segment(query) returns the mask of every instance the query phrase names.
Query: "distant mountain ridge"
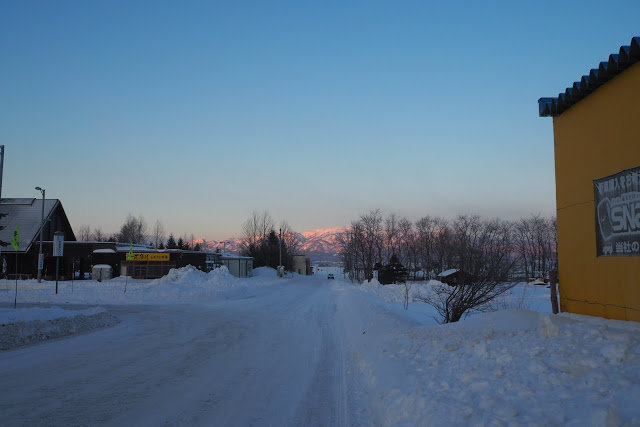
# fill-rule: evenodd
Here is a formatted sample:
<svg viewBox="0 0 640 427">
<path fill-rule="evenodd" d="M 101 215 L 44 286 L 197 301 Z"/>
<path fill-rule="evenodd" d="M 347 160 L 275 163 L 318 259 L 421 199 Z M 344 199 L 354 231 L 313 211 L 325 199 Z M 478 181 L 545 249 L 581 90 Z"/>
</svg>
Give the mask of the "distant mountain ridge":
<svg viewBox="0 0 640 427">
<path fill-rule="evenodd" d="M 299 252 L 309 258 L 314 262 L 328 261 L 331 262 L 339 261 L 339 236 L 347 229 L 340 227 L 319 229 L 308 230 L 301 233 L 297 233 L 300 243 Z M 233 238 L 217 241 L 200 238 L 193 240 L 192 245 L 199 244 L 203 250 L 217 251 L 236 254 L 239 254 L 242 249 L 243 240 L 239 238 Z"/>
</svg>

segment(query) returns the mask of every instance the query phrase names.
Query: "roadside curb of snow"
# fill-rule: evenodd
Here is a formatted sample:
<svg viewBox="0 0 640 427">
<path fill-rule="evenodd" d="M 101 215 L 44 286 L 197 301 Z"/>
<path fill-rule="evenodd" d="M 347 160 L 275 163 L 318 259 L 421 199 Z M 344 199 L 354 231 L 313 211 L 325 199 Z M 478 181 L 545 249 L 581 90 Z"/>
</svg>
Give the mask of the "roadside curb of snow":
<svg viewBox="0 0 640 427">
<path fill-rule="evenodd" d="M 87 332 L 94 329 L 112 326 L 119 323 L 119 319 L 111 313 L 105 312 L 101 312 L 93 315 L 86 315 L 80 314 L 73 317 L 63 317 L 52 320 L 43 321 L 37 320 L 27 322 L 23 321 L 5 324 L 0 324 L 0 351 L 4 351 L 63 337 L 76 335 Z"/>
</svg>

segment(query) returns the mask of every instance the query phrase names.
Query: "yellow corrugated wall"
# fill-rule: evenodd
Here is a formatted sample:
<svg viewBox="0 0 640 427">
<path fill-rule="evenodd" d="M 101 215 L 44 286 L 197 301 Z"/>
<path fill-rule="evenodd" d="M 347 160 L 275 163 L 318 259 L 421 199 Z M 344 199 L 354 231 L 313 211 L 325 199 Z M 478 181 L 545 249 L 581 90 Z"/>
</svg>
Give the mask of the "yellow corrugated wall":
<svg viewBox="0 0 640 427">
<path fill-rule="evenodd" d="M 627 320 L 640 321 L 640 257 L 596 257 L 596 219 L 595 215 L 593 181 L 627 169 L 640 166 L 640 63 L 636 63 L 610 81 L 554 119 L 554 134 L 558 231 L 559 276 L 561 305 L 563 311 Z"/>
</svg>

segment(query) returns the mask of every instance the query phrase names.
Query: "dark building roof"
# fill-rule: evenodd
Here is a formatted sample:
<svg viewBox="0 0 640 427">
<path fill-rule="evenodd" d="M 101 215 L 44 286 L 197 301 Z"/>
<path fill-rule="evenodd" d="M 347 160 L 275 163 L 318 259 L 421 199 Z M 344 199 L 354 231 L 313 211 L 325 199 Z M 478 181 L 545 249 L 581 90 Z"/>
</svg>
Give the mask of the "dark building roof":
<svg viewBox="0 0 640 427">
<path fill-rule="evenodd" d="M 6 199 L 2 198 L 0 202 L 0 212 L 7 215 L 0 219 L 0 225 L 5 227 L 0 233 L 0 240 L 10 244 L 2 248 L 2 252 L 15 252 L 11 244 L 16 226 L 18 226 L 20 241 L 18 252 L 27 252 L 34 241 L 36 241 L 39 237 L 43 201 L 39 198 L 14 198 Z M 45 225 L 43 238 L 50 241 L 53 236 L 53 231 L 59 230 L 65 232 L 65 240 L 76 240 L 61 203 L 58 199 L 45 199 L 44 204 L 44 213 Z M 55 223 L 53 228 L 51 222 Z"/>
<path fill-rule="evenodd" d="M 573 83 L 573 86 L 567 88 L 564 93 L 560 93 L 557 97 L 541 98 L 538 100 L 540 117 L 556 116 L 561 114 L 569 108 L 587 96 L 599 87 L 616 76 L 629 67 L 640 60 L 640 37 L 633 37 L 629 46 L 621 46 L 618 53 L 610 54 L 608 61 L 600 62 L 598 68 L 591 69 L 588 75 L 582 76 L 581 80 Z"/>
</svg>

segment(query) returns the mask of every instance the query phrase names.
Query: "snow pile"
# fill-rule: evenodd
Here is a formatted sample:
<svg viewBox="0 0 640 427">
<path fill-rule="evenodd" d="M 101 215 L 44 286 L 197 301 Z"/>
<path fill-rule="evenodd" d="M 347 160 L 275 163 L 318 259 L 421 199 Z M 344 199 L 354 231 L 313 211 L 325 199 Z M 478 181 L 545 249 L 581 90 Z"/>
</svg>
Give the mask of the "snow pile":
<svg viewBox="0 0 640 427">
<path fill-rule="evenodd" d="M 351 315 L 345 322 L 353 326 L 346 341 L 354 352 L 368 392 L 380 402 L 382 424 L 476 425 L 497 424 L 533 424 L 618 425 L 622 422 L 637 425 L 640 421 L 640 324 L 574 315 L 553 315 L 523 310 L 509 310 L 477 315 L 458 323 L 434 326 L 418 326 L 386 311 L 369 308 L 353 300 L 348 303 L 353 311 L 355 303 L 366 316 L 362 321 Z"/>
<path fill-rule="evenodd" d="M 498 297 L 485 308 L 491 311 L 511 309 L 525 309 L 542 312 L 551 312 L 550 297 L 550 291 L 547 287 L 535 286 L 530 283 L 523 282 L 517 284 L 511 289 Z M 364 282 L 356 288 L 360 290 L 388 303 L 400 303 L 404 300 L 405 284 L 397 284 L 381 285 L 375 278 L 370 282 Z M 424 282 L 408 282 L 410 289 L 409 293 L 410 301 L 422 304 L 419 298 L 431 295 L 435 286 L 442 285 L 442 283 L 436 280 L 431 280 Z"/>
<path fill-rule="evenodd" d="M 266 267 L 260 267 L 253 269 L 253 277 L 259 277 L 264 278 L 264 277 L 268 278 L 272 278 L 277 277 L 277 273 L 276 269 L 269 267 L 264 266 Z"/>
<path fill-rule="evenodd" d="M 81 310 L 67 310 L 56 307 L 47 308 L 33 307 L 34 308 L 0 309 L 0 350 L 6 350 L 61 337 L 87 332 L 94 329 L 118 324 L 118 319 L 103 308 L 97 307 Z"/>
<path fill-rule="evenodd" d="M 112 325 L 117 323 L 117 319 L 102 308 L 91 308 L 84 310 L 66 310 L 58 307 L 42 308 L 38 307 L 28 308 L 21 307 L 22 303 L 87 304 L 111 304 L 115 305 L 144 304 L 202 303 L 218 300 L 244 298 L 255 294 L 261 287 L 276 282 L 277 278 L 262 269 L 258 269 L 258 277 L 251 279 L 240 279 L 231 275 L 225 266 L 207 273 L 190 266 L 178 269 L 173 269 L 164 277 L 154 280 L 138 280 L 122 277 L 100 282 L 91 280 L 59 283 L 59 293 L 55 294 L 55 284 L 51 282 L 38 283 L 34 280 L 18 281 L 18 308 L 0 308 L 0 349 L 5 350 L 52 338 L 84 332 L 97 327 Z M 0 295 L 0 302 L 13 304 L 14 292 L 2 291 Z M 4 289 L 13 290 L 13 282 L 1 281 Z"/>
<path fill-rule="evenodd" d="M 370 294 L 386 302 L 404 302 L 405 284 L 397 284 L 381 285 L 375 277 L 370 283 L 366 281 L 357 287 L 362 291 Z M 441 283 L 435 280 L 431 280 L 427 282 L 408 282 L 410 289 L 409 293 L 410 301 L 414 301 L 416 297 L 429 294 L 433 286 Z"/>
<path fill-rule="evenodd" d="M 254 295 L 259 287 L 277 282 L 277 275 L 264 274 L 263 269 L 255 269 L 259 271 L 255 278 L 238 278 L 232 275 L 226 267 L 218 268 L 207 273 L 201 271 L 192 266 L 188 266 L 180 269 L 173 269 L 164 277 L 153 281 L 149 284 L 149 288 L 153 289 L 154 293 L 146 297 L 153 296 L 158 303 L 178 301 L 183 302 L 201 302 L 205 300 L 236 299 Z"/>
<path fill-rule="evenodd" d="M 245 298 L 254 294 L 267 285 L 277 282 L 277 277 L 260 273 L 258 277 L 241 279 L 231 275 L 226 267 L 219 268 L 207 273 L 197 270 L 193 265 L 178 269 L 173 269 L 164 277 L 154 280 L 143 280 L 120 277 L 99 282 L 94 280 L 70 281 L 60 282 L 58 295 L 54 293 L 55 283 L 42 281 L 39 285 L 35 280 L 18 281 L 18 303 L 45 303 L 60 304 L 67 303 L 90 304 L 113 304 L 118 305 L 139 304 L 197 303 L 227 299 Z M 0 292 L 0 302 L 13 303 L 14 292 Z M 13 291 L 14 283 L 10 281 L 0 281 L 0 288 Z"/>
</svg>

